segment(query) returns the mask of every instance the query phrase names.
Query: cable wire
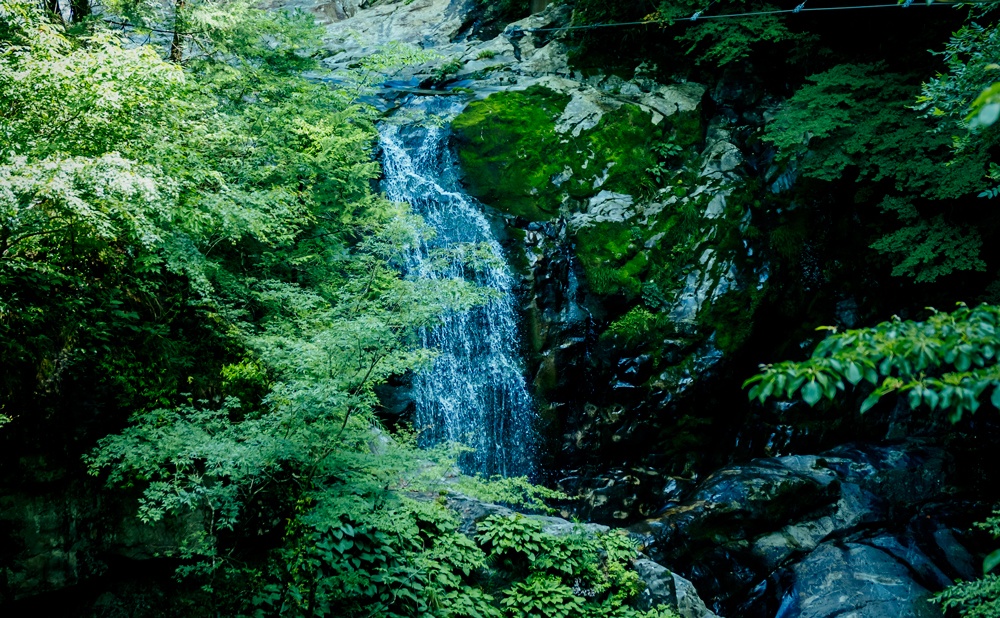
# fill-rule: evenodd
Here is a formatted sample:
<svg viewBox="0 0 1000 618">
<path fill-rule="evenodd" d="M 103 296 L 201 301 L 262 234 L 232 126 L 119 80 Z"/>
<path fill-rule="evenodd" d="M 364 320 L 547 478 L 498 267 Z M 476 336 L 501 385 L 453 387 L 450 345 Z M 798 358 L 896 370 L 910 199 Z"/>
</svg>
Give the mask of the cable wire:
<svg viewBox="0 0 1000 618">
<path fill-rule="evenodd" d="M 724 19 L 783 14 L 828 11 L 877 9 L 884 8 L 908 8 L 913 4 L 913 0 L 903 3 L 823 7 L 806 7 L 804 2 L 792 9 L 779 9 L 764 11 L 710 15 L 702 14 L 715 2 L 713 1 L 706 8 L 695 13 L 690 18 L 679 18 L 673 23 L 680 23 L 711 19 Z M 513 32 L 529 33 L 540 32 L 549 32 L 571 30 L 585 30 L 603 28 L 639 26 L 664 26 L 669 24 L 663 22 L 651 21 L 641 21 L 583 25 L 546 28 L 523 28 L 513 27 L 504 33 Z M 917 6 L 954 6 L 974 4 L 996 4 L 996 0 L 989 0 L 984 2 L 962 2 L 958 3 L 942 2 L 936 2 L 914 5 Z"/>
</svg>

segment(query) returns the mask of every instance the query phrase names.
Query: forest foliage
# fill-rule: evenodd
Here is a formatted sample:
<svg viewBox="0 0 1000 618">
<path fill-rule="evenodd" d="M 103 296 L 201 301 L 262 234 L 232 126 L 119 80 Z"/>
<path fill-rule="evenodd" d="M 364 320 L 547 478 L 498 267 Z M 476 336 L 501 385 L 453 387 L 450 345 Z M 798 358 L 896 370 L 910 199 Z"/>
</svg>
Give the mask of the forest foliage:
<svg viewBox="0 0 1000 618">
<path fill-rule="evenodd" d="M 191 2 L 168 6 L 109 2 L 103 9 L 138 27 L 131 34 L 111 31 L 93 16 L 67 27 L 28 0 L 9 0 L 0 5 L 0 354 L 0 394 L 6 435 L 42 435 L 79 405 L 101 409 L 104 421 L 86 435 L 85 466 L 123 499 L 138 492 L 137 516 L 143 523 L 175 531 L 172 542 L 156 551 L 176 568 L 186 593 L 173 598 L 163 615 L 402 616 L 483 616 L 566 615 L 661 618 L 673 615 L 666 607 L 642 612 L 632 608 L 642 584 L 630 566 L 638 550 L 620 534 L 554 536 L 522 516 L 483 522 L 478 537 L 463 536 L 445 498 L 453 489 L 538 510 L 548 492 L 519 479 L 491 482 L 457 476 L 451 450 L 418 451 L 415 436 L 380 426 L 375 388 L 388 378 L 424 367 L 433 357 L 415 335 L 446 312 L 467 310 L 487 296 L 463 280 L 405 278 L 400 267 L 407 251 L 433 234 L 420 218 L 372 190 L 381 171 L 373 156 L 376 113 L 358 102 L 368 79 L 414 52 L 372 56 L 339 89 L 302 76 L 318 66 L 319 30 L 308 15 L 257 10 L 245 2 Z M 150 45 L 145 26 L 164 24 L 183 34 Z"/>
<path fill-rule="evenodd" d="M 11 435 L 37 435 L 62 424 L 73 403 L 104 415 L 87 446 L 85 467 L 121 495 L 138 494 L 137 516 L 145 523 L 178 523 L 176 544 L 163 550 L 193 591 L 167 610 L 191 615 L 568 616 L 667 618 L 670 609 L 635 610 L 641 583 L 629 567 L 638 550 L 621 534 L 548 534 L 537 520 L 519 516 L 488 518 L 470 538 L 446 505 L 449 487 L 537 509 L 545 493 L 522 481 L 440 480 L 453 475 L 452 452 L 416 450 L 414 436 L 391 432 L 378 421 L 376 385 L 431 362 L 414 335 L 442 315 L 483 301 L 482 292 L 461 281 L 402 278 L 403 254 L 433 233 L 405 205 L 390 203 L 372 189 L 381 171 L 371 155 L 377 135 L 374 111 L 358 102 L 366 83 L 394 56 L 373 58 L 341 89 L 302 77 L 318 67 L 320 32 L 304 14 L 257 11 L 249 2 L 106 3 L 105 11 L 139 27 L 124 34 L 82 11 L 68 27 L 27 0 L 5 0 L 0 6 L 0 422 Z M 957 272 L 986 269 L 981 231 L 962 210 L 970 196 L 995 197 L 1000 176 L 991 165 L 994 62 L 999 53 L 995 27 L 969 23 L 943 49 L 947 70 L 932 79 L 875 63 L 838 63 L 806 78 L 768 124 L 763 138 L 810 183 L 856 182 L 858 202 L 873 196 L 891 222 L 870 246 L 892 260 L 892 273 L 928 284 Z M 871 389 L 863 410 L 894 393 L 957 420 L 988 402 L 1000 408 L 997 334 L 1000 309 L 987 305 L 833 334 L 806 361 L 771 364 L 747 383 L 754 399 L 799 397 L 812 405 L 858 386 Z M 695 23 L 674 40 L 701 65 L 729 66 L 744 61 L 762 46 L 811 43 L 777 18 Z M 623 18 L 636 7 L 581 0 L 577 15 L 590 22 Z M 654 6 L 647 20 L 669 26 L 702 11 L 703 2 Z M 946 606 L 973 605 L 985 581 L 942 596 Z M 167 24 L 169 40 L 151 44 L 148 27 Z M 767 10 L 774 5 L 734 1 L 726 10 Z"/>
</svg>

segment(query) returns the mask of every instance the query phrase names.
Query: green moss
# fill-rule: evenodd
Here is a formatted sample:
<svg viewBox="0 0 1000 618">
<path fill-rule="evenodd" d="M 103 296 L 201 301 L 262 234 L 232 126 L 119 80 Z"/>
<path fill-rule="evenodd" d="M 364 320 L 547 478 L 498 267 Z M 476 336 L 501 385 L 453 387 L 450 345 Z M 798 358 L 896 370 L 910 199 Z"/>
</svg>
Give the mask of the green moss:
<svg viewBox="0 0 1000 618">
<path fill-rule="evenodd" d="M 742 290 L 733 290 L 723 295 L 707 306 L 701 321 L 716 333 L 716 346 L 725 353 L 736 351 L 749 337 L 752 331 L 753 323 L 752 317 L 761 301 L 762 293 L 753 288 Z"/>
<path fill-rule="evenodd" d="M 585 139 L 586 151 L 594 154 L 595 173 L 606 169 L 609 163 L 614 163 L 608 171 L 608 177 L 602 188 L 615 192 L 638 196 L 646 194 L 655 189 L 656 183 L 648 170 L 657 163 L 657 158 L 653 152 L 652 145 L 663 138 L 664 124 L 652 125 L 650 114 L 633 105 L 626 105 L 604 115 L 593 130 L 580 136 Z"/>
<path fill-rule="evenodd" d="M 670 127 L 672 141 L 682 147 L 687 148 L 702 142 L 704 138 L 704 126 L 699 109 L 686 112 L 679 112 L 667 118 L 666 120 Z"/>
<path fill-rule="evenodd" d="M 575 253 L 583 266 L 591 291 L 604 296 L 621 295 L 629 299 L 636 297 L 641 291 L 641 277 L 648 265 L 648 257 L 641 251 L 641 230 L 623 223 L 605 223 L 596 224 L 579 230 L 576 236 Z"/>
<path fill-rule="evenodd" d="M 505 248 L 509 265 L 517 272 L 525 272 L 529 269 L 530 265 L 525 244 L 526 231 L 522 229 L 511 226 L 506 229 L 510 237 L 510 242 L 505 243 Z"/>
<path fill-rule="evenodd" d="M 602 335 L 602 339 L 616 338 L 626 345 L 662 340 L 664 334 L 670 327 L 669 321 L 663 313 L 655 313 L 642 306 L 636 306 L 610 324 Z"/>
<path fill-rule="evenodd" d="M 497 93 L 483 100 L 472 102 L 451 124 L 468 191 L 481 200 L 501 210 L 533 220 L 552 219 L 567 198 L 584 200 L 605 189 L 638 197 L 649 195 L 658 186 L 650 170 L 659 163 L 653 147 L 667 139 L 688 148 L 701 138 L 702 126 L 698 112 L 678 113 L 653 126 L 650 114 L 630 103 L 606 112 L 595 127 L 575 137 L 570 133 L 556 133 L 555 126 L 570 98 L 541 87 L 533 87 L 524 91 Z"/>
<path fill-rule="evenodd" d="M 558 210 L 560 189 L 551 183 L 552 178 L 562 172 L 565 157 L 550 156 L 552 150 L 560 145 L 554 126 L 570 97 L 543 88 L 534 87 L 522 92 L 505 92 L 492 95 L 486 99 L 472 102 L 452 123 L 453 134 L 459 147 L 458 152 L 469 192 L 477 198 L 502 210 L 534 220 L 550 218 Z"/>
</svg>

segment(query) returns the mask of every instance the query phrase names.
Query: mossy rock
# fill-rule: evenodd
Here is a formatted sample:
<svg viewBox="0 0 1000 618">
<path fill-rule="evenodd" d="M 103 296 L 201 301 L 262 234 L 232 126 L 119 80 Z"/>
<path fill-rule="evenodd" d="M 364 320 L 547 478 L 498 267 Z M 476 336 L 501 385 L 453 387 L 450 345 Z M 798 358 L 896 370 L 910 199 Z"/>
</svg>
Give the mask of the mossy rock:
<svg viewBox="0 0 1000 618">
<path fill-rule="evenodd" d="M 585 200 L 603 190 L 640 197 L 651 194 L 658 186 L 650 171 L 659 162 L 652 146 L 666 139 L 688 148 L 702 139 L 701 119 L 697 112 L 678 114 L 653 125 L 651 114 L 630 103 L 606 111 L 596 126 L 577 135 L 556 132 L 556 125 L 571 97 L 536 85 L 521 92 L 502 92 L 472 103 L 451 124 L 468 191 L 474 196 L 497 209 L 535 221 L 553 218 L 567 199 Z"/>
<path fill-rule="evenodd" d="M 530 88 L 523 92 L 506 92 L 494 94 L 484 100 L 472 102 L 452 123 L 452 129 L 469 194 L 501 210 L 533 220 L 547 219 L 553 216 L 558 208 L 557 195 L 562 191 L 550 181 L 564 169 L 548 152 L 560 141 L 554 127 L 570 97 L 542 88 Z"/>
<path fill-rule="evenodd" d="M 621 295 L 631 299 L 639 295 L 641 288 L 641 277 L 648 264 L 648 259 L 642 250 L 642 230 L 626 223 L 605 223 L 591 225 L 580 230 L 576 233 L 575 254 L 583 266 L 589 286 L 594 293 L 604 296 Z"/>
</svg>

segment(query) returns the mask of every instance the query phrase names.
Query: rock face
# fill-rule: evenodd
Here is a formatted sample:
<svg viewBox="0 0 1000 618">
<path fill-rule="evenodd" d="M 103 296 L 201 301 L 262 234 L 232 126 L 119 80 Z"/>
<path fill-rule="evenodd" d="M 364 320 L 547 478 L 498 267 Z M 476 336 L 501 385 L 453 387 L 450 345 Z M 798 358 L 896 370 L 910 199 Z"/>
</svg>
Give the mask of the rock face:
<svg viewBox="0 0 1000 618">
<path fill-rule="evenodd" d="M 666 603 L 676 608 L 678 613 L 685 618 L 718 618 L 716 614 L 710 611 L 697 593 L 692 583 L 679 575 L 650 560 L 643 559 L 635 562 L 635 569 L 646 584 L 646 589 L 641 593 L 639 605 L 641 609 L 648 609 L 658 604 Z"/>
<path fill-rule="evenodd" d="M 124 563 L 141 572 L 144 568 L 134 566 L 151 559 L 162 548 L 180 547 L 182 540 L 206 528 L 197 516 L 151 525 L 142 524 L 135 516 L 134 510 L 121 503 L 109 502 L 109 498 L 92 479 L 70 477 L 63 471 L 57 471 L 59 478 L 34 483 L 31 487 L 4 487 L 0 499 L 0 606 L 30 597 L 44 597 L 72 587 L 92 582 L 114 571 L 111 577 L 121 580 L 130 578 L 130 574 L 121 570 Z"/>
<path fill-rule="evenodd" d="M 444 55 L 461 49 L 452 43 L 460 34 L 472 9 L 470 0 L 413 0 L 409 2 L 392 2 L 376 3 L 365 11 L 358 12 L 358 0 L 347 0 L 348 7 L 342 7 L 340 1 L 316 3 L 312 10 L 322 16 L 345 16 L 338 19 L 331 19 L 326 28 L 325 43 L 335 54 L 325 62 L 333 68 L 345 66 L 391 43 L 403 43 L 417 46 L 423 49 L 433 49 Z"/>
<path fill-rule="evenodd" d="M 823 544 L 793 567 L 794 583 L 776 617 L 821 618 L 843 615 L 852 615 L 858 618 L 880 618 L 890 616 L 904 618 L 930 618 L 940 616 L 940 612 L 926 602 L 930 592 L 914 579 L 912 570 L 914 561 L 932 565 L 919 549 L 907 551 L 907 555 L 899 557 L 875 545 L 880 542 L 899 546 L 899 542 L 891 537 L 876 537 L 870 543 Z M 950 580 L 942 574 L 941 579 L 947 584 Z"/>
<path fill-rule="evenodd" d="M 724 614 L 786 618 L 831 618 L 845 615 L 922 617 L 936 615 L 926 603 L 928 595 L 968 572 L 971 556 L 957 540 L 948 522 L 933 506 L 947 499 L 946 479 L 952 463 L 942 449 L 912 441 L 889 446 L 844 446 L 818 456 L 806 455 L 762 459 L 717 471 L 660 516 L 633 527 L 654 559 L 673 564 L 714 601 L 714 609 Z"/>
<path fill-rule="evenodd" d="M 477 92 L 464 113 L 452 122 L 454 140 L 469 192 L 496 211 L 513 264 L 523 275 L 526 320 L 531 346 L 528 366 L 546 421 L 545 432 L 569 483 L 588 495 L 614 484 L 579 515 L 614 522 L 647 508 L 643 494 L 660 490 L 604 477 L 577 483 L 610 462 L 627 470 L 635 466 L 633 455 L 653 451 L 653 437 L 665 434 L 676 436 L 675 446 L 659 449 L 671 472 L 681 473 L 700 450 L 688 448 L 709 435 L 693 433 L 702 423 L 677 407 L 689 391 L 698 388 L 747 339 L 751 317 L 767 282 L 767 267 L 743 235 L 750 225 L 749 192 L 741 172 L 742 155 L 724 121 L 705 116 L 706 86 L 692 82 L 660 83 L 647 67 L 638 67 L 630 80 L 616 75 L 583 76 L 571 70 L 562 32 L 545 30 L 568 23 L 571 13 L 565 6 L 549 5 L 545 10 L 509 25 L 507 35 L 485 40 L 451 27 L 450 43 L 433 42 L 434 49 L 448 49 L 458 61 L 447 78 L 431 78 L 435 70 L 423 66 L 407 83 L 457 84 Z M 657 478 L 647 467 L 624 476 L 649 480 Z"/>
</svg>

